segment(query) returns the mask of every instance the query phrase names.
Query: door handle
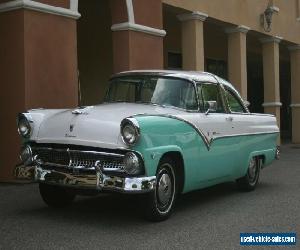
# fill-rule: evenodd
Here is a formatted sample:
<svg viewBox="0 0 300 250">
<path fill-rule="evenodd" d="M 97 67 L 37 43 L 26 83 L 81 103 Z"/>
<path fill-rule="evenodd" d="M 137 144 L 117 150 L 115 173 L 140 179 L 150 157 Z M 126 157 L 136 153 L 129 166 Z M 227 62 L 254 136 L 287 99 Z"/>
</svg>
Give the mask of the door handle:
<svg viewBox="0 0 300 250">
<path fill-rule="evenodd" d="M 228 121 L 232 122 L 233 121 L 233 117 L 228 117 L 227 116 L 226 121 Z"/>
</svg>

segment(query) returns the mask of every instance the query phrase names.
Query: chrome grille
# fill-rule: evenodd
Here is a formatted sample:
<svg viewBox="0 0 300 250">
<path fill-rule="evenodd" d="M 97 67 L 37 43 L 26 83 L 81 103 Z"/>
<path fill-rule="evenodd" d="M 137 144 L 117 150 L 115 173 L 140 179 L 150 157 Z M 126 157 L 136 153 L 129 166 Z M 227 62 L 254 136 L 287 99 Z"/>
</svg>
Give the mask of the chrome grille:
<svg viewBox="0 0 300 250">
<path fill-rule="evenodd" d="M 61 149 L 45 147 L 33 147 L 32 149 L 34 157 L 36 154 L 39 160 L 41 160 L 43 165 L 58 167 L 64 167 L 73 169 L 94 170 L 96 165 L 100 167 L 105 171 L 115 171 L 124 172 L 124 166 L 123 161 L 124 155 L 120 154 L 111 153 L 94 151 L 86 151 L 66 149 Z"/>
<path fill-rule="evenodd" d="M 69 155 L 67 151 L 59 150 L 54 150 L 46 148 L 33 148 L 32 151 L 33 151 L 33 155 L 38 155 L 38 158 L 42 160 L 44 162 L 55 163 L 55 164 L 68 166 L 69 164 L 70 159 Z"/>
</svg>

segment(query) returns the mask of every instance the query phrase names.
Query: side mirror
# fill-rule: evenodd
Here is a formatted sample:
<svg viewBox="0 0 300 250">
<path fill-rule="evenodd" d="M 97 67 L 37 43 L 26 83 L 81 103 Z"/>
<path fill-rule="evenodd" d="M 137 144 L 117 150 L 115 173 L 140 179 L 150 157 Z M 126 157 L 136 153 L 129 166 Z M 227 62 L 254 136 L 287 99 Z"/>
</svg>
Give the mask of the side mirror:
<svg viewBox="0 0 300 250">
<path fill-rule="evenodd" d="M 246 100 L 244 100 L 244 105 L 248 108 L 250 106 L 250 102 Z"/>
<path fill-rule="evenodd" d="M 207 115 L 211 112 L 216 112 L 217 110 L 217 101 L 208 101 L 206 102 L 208 106 L 206 113 L 205 111 L 206 116 Z"/>
</svg>

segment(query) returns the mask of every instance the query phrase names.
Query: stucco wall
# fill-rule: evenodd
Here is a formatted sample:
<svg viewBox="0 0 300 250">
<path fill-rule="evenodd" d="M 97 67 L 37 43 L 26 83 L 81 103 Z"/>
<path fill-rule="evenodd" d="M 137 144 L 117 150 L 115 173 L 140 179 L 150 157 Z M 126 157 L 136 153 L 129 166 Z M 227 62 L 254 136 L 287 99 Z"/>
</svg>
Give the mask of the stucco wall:
<svg viewBox="0 0 300 250">
<path fill-rule="evenodd" d="M 212 59 L 227 61 L 227 35 L 222 28 L 216 25 L 204 21 L 204 54 L 205 58 Z M 181 39 L 181 23 L 176 16 L 176 14 L 171 11 L 164 9 L 163 16 L 163 20 L 164 28 L 167 33 L 164 39 L 164 65 L 166 69 L 168 65 L 168 52 L 181 53 L 182 48 Z"/>
<path fill-rule="evenodd" d="M 19 147 L 15 145 L 20 145 L 20 138 L 17 133 L 16 118 L 17 113 L 24 110 L 25 102 L 25 92 L 24 77 L 25 73 L 24 64 L 24 43 L 23 39 L 24 33 L 24 15 L 23 11 L 17 11 L 13 12 L 10 12 L 0 15 L 0 51 L 1 79 L 0 83 L 1 87 L 0 111 L 3 118 L 0 133 L 2 147 L 0 151 L 0 181 L 12 179 L 12 170 L 18 160 Z M 10 25 L 5 25 L 10 22 Z"/>
<path fill-rule="evenodd" d="M 1 13 L 0 18 L 0 71 L 1 79 L 0 84 L 2 88 L 0 102 L 0 112 L 4 118 L 4 122 L 1 126 L 0 135 L 3 145 L 0 155 L 0 181 L 4 180 L 8 181 L 13 179 L 13 168 L 19 162 L 18 155 L 20 147 L 20 138 L 17 133 L 16 117 L 19 112 L 23 112 L 29 109 L 41 107 L 48 108 L 60 108 L 73 107 L 77 106 L 77 65 L 76 42 L 76 24 L 75 20 L 54 15 L 28 10 L 15 10 Z"/>
<path fill-rule="evenodd" d="M 24 10 L 24 20 L 25 24 L 24 31 L 25 63 L 26 99 L 26 109 L 42 107 L 49 108 L 58 108 L 73 107 L 77 105 L 77 56 L 76 23 L 73 19 L 69 19 L 62 17 L 28 10 Z"/>
<path fill-rule="evenodd" d="M 146 0 L 133 0 L 133 6 L 134 10 L 135 20 L 136 23 L 156 28 L 162 28 L 162 12 L 156 11 L 155 10 L 161 10 L 161 0 L 150 0 L 152 1 Z M 153 12 L 154 9 L 155 12 Z"/>
<path fill-rule="evenodd" d="M 219 0 L 205 0 L 201 1 L 195 0 L 163 0 L 163 3 L 178 7 L 186 10 L 203 12 L 209 15 L 209 17 L 233 24 L 238 25 L 245 25 L 258 32 L 266 33 L 261 26 L 260 21 L 260 15 L 268 7 L 269 0 L 225 0 L 227 1 Z M 286 40 L 295 43 L 300 44 L 300 37 L 299 32 L 294 31 L 300 31 L 300 23 L 297 19 L 299 12 L 298 0 L 274 0 L 274 5 L 280 9 L 279 13 L 273 15 L 272 31 L 267 34 L 272 35 L 281 36 Z"/>
</svg>

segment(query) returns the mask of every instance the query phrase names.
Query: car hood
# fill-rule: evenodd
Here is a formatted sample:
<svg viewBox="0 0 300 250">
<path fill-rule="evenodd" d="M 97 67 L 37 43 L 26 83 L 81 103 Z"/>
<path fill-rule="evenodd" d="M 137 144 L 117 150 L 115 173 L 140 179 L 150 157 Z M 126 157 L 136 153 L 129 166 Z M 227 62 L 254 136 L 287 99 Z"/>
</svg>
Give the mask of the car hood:
<svg viewBox="0 0 300 250">
<path fill-rule="evenodd" d="M 58 111 L 57 112 L 46 117 L 41 124 L 35 140 L 39 143 L 56 143 L 82 145 L 109 148 L 126 147 L 121 138 L 120 133 L 120 124 L 123 119 L 130 116 L 138 114 L 149 114 L 153 115 L 158 114 L 171 114 L 173 115 L 182 113 L 182 111 L 172 108 L 148 104 L 120 103 L 109 103 L 99 105 L 86 107 L 83 109 L 74 109 Z"/>
</svg>

